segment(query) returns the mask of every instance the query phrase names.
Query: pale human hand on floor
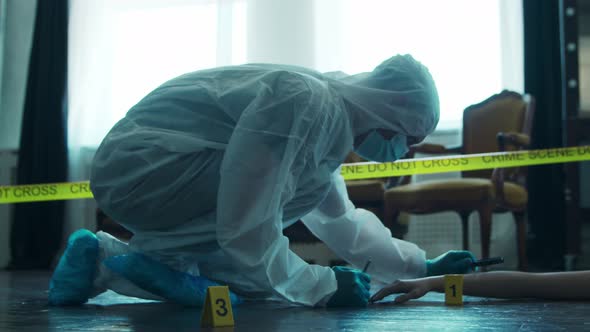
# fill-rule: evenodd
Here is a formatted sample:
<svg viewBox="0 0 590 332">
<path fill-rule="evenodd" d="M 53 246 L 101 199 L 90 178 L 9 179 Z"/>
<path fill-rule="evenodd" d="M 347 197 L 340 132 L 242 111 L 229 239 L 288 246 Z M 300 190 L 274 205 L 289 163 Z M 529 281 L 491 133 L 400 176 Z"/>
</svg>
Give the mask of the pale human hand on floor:
<svg viewBox="0 0 590 332">
<path fill-rule="evenodd" d="M 398 280 L 383 288 L 373 295 L 370 299 L 371 303 L 381 300 L 387 296 L 393 294 L 402 294 L 395 298 L 394 303 L 402 303 L 412 299 L 417 299 L 423 296 L 427 293 L 436 289 L 437 285 L 442 279 L 442 277 L 438 277 L 431 277 L 415 279 L 402 280 Z"/>
</svg>

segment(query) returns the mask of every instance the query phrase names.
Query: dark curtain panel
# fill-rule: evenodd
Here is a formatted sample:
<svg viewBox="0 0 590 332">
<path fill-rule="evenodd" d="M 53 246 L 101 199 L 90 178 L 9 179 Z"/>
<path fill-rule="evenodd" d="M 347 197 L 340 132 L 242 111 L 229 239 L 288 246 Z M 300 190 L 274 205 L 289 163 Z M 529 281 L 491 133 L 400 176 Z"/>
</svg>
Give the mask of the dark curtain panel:
<svg viewBox="0 0 590 332">
<path fill-rule="evenodd" d="M 532 147 L 536 149 L 558 147 L 562 145 L 562 110 L 559 20 L 558 0 L 523 0 L 524 25 L 525 91 L 535 96 L 537 102 L 532 137 Z M 529 201 L 528 212 L 532 236 L 529 245 L 530 262 L 540 268 L 561 268 L 565 251 L 565 220 L 564 181 L 562 165 L 530 166 L 528 178 Z"/>
<path fill-rule="evenodd" d="M 29 184 L 67 181 L 66 113 L 65 104 L 67 61 L 67 42 L 68 0 L 39 0 L 37 6 L 33 41 L 30 58 L 26 95 L 21 133 L 17 175 L 18 184 Z M 14 205 L 14 217 L 11 230 L 11 260 L 9 268 L 17 269 L 38 268 L 49 268 L 56 254 L 60 248 L 66 203 L 59 201 L 55 202 L 23 203 Z"/>
</svg>

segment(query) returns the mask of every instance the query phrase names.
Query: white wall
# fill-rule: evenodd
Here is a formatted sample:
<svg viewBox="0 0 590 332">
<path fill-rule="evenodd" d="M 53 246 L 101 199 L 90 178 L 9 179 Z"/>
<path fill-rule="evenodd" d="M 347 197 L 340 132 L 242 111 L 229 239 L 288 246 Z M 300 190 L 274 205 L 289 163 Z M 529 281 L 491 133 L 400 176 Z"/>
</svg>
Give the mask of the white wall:
<svg viewBox="0 0 590 332">
<path fill-rule="evenodd" d="M 1 22 L 4 34 L 0 40 L 4 42 L 0 48 L 2 59 L 1 73 L 0 116 L 0 150 L 16 150 L 19 144 L 21 121 L 27 77 L 29 56 L 32 38 L 36 0 L 5 0 L 4 5 L 5 11 L 5 22 Z M 10 258 L 8 238 L 10 231 L 9 205 L 0 206 L 0 267 L 5 266 Z"/>
<path fill-rule="evenodd" d="M 25 95 L 29 57 L 31 45 L 36 5 L 36 0 L 7 0 L 6 5 L 6 16 L 3 55 L 3 61 L 2 84 L 0 102 L 0 150 L 11 149 L 17 149 L 19 143 L 22 112 Z"/>
<path fill-rule="evenodd" d="M 1 100 L 2 81 L 3 65 L 4 45 L 6 25 L 6 0 L 0 0 L 0 102 Z"/>
<path fill-rule="evenodd" d="M 580 72 L 579 71 L 580 79 L 580 106 L 583 112 L 584 111 L 586 116 L 590 115 L 590 1 L 588 1 L 586 5 L 580 7 L 580 14 L 578 18 L 579 26 L 579 46 L 578 48 Z"/>
<path fill-rule="evenodd" d="M 250 0 L 248 4 L 248 33 L 247 58 L 249 62 L 285 63 L 315 68 L 314 60 L 315 52 L 313 48 L 314 30 L 314 5 L 312 0 L 285 1 L 267 0 Z"/>
<path fill-rule="evenodd" d="M 12 204 L 0 204 L 0 268 L 6 266 L 10 258 L 10 243 L 9 241 L 12 216 L 14 205 Z M 16 153 L 9 151 L 0 151 L 0 184 L 15 184 L 16 168 Z"/>
<path fill-rule="evenodd" d="M 578 19 L 579 23 L 579 31 L 580 35 L 578 52 L 579 50 L 580 100 L 580 106 L 584 116 L 590 116 L 590 6 L 586 6 L 585 12 L 581 13 Z M 581 206 L 585 208 L 590 208 L 590 186 L 586 185 L 590 182 L 590 162 L 580 163 L 580 177 L 581 189 L 580 196 Z M 590 144 L 590 142 L 581 142 L 581 144 Z"/>
<path fill-rule="evenodd" d="M 580 106 L 582 110 L 586 116 L 590 115 L 590 35 L 580 36 L 579 43 L 579 58 L 580 92 Z M 590 20 L 590 14 L 588 18 Z"/>
</svg>

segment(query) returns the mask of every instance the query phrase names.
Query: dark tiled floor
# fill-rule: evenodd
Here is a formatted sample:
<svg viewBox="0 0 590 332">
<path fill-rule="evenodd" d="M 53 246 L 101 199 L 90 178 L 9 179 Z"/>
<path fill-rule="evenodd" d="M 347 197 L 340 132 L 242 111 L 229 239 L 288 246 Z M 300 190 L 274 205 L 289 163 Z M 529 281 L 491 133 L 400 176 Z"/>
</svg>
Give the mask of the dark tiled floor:
<svg viewBox="0 0 590 332">
<path fill-rule="evenodd" d="M 285 306 L 274 303 L 250 303 L 234 308 L 235 328 L 216 329 L 220 331 L 567 331 L 590 331 L 590 303 L 576 302 L 551 302 L 507 301 L 491 299 L 467 298 L 464 307 L 445 307 L 442 294 L 429 294 L 424 299 L 403 305 L 375 305 L 362 310 L 344 309 L 317 309 Z M 0 331 L 183 331 L 199 331 L 200 308 L 186 308 L 170 304 L 146 301 L 125 297 L 109 292 L 98 297 L 90 303 L 80 307 L 58 308 L 46 306 L 46 291 L 49 274 L 45 272 L 0 272 Z"/>
</svg>

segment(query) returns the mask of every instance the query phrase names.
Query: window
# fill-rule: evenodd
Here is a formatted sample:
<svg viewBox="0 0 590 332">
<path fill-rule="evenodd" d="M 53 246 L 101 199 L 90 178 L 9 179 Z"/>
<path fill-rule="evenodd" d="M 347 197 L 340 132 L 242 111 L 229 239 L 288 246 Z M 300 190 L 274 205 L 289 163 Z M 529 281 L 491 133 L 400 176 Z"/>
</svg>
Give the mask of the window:
<svg viewBox="0 0 590 332">
<path fill-rule="evenodd" d="M 441 116 L 438 129 L 453 129 L 461 127 L 462 113 L 466 106 L 481 101 L 506 87 L 521 92 L 523 88 L 522 10 L 520 1 L 506 0 L 490 0 L 482 1 L 460 0 L 445 1 L 435 0 L 371 0 L 367 1 L 349 0 L 327 0 L 317 2 L 316 23 L 317 28 L 316 57 L 317 68 L 322 71 L 342 70 L 351 73 L 371 70 L 383 60 L 395 54 L 410 53 L 429 68 L 437 84 L 441 105 Z"/>
<path fill-rule="evenodd" d="M 70 145 L 96 147 L 110 128 L 128 109 L 159 84 L 182 73 L 210 67 L 251 62 L 273 62 L 306 66 L 322 71 L 340 70 L 351 74 L 371 70 L 383 60 L 398 53 L 409 53 L 429 67 L 437 84 L 441 101 L 441 118 L 438 129 L 460 129 L 462 112 L 464 108 L 506 88 L 521 92 L 523 88 L 522 2 L 511 0 L 412 0 L 218 0 L 71 0 L 69 86 L 69 131 Z"/>
<path fill-rule="evenodd" d="M 179 0 L 74 0 L 72 4 L 70 31 L 70 68 L 69 129 L 70 145 L 96 147 L 111 127 L 140 99 L 165 81 L 187 72 L 218 66 L 246 62 L 246 1 Z"/>
</svg>

